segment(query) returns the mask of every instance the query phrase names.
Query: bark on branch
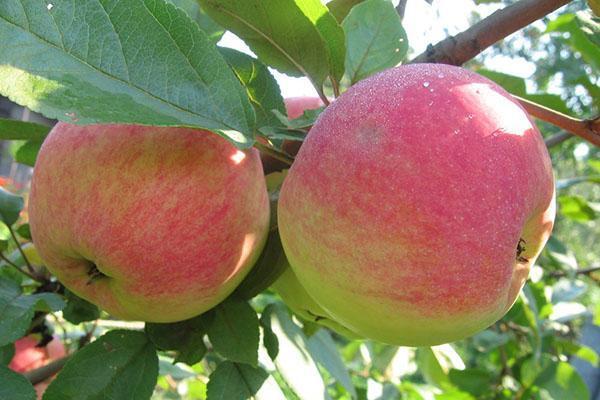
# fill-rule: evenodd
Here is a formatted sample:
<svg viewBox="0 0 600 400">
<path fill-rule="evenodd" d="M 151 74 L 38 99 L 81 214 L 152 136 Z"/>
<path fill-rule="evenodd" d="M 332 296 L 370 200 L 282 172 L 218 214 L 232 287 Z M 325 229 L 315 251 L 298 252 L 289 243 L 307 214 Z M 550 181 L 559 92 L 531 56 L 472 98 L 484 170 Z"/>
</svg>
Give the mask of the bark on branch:
<svg viewBox="0 0 600 400">
<path fill-rule="evenodd" d="M 589 275 L 600 271 L 600 266 L 596 266 L 594 267 L 582 269 L 577 270 L 570 273 L 563 271 L 555 271 L 550 273 L 549 275 L 556 278 L 568 276 L 571 274 L 576 275 Z"/>
<path fill-rule="evenodd" d="M 566 4 L 572 0 L 522 0 L 514 4 L 497 11 L 474 25 L 465 31 L 445 39 L 435 45 L 429 45 L 426 51 L 413 59 L 410 63 L 442 63 L 454 65 L 461 65 L 476 56 L 488 47 Z"/>
<path fill-rule="evenodd" d="M 39 368 L 26 372 L 23 375 L 33 384 L 37 384 L 54 375 L 59 372 L 66 363 L 71 356 L 67 356 L 62 358 L 55 360 L 48 364 Z"/>
<path fill-rule="evenodd" d="M 405 11 L 407 3 L 408 0 L 400 0 L 398 4 L 395 8 L 401 20 L 404 18 Z"/>
</svg>

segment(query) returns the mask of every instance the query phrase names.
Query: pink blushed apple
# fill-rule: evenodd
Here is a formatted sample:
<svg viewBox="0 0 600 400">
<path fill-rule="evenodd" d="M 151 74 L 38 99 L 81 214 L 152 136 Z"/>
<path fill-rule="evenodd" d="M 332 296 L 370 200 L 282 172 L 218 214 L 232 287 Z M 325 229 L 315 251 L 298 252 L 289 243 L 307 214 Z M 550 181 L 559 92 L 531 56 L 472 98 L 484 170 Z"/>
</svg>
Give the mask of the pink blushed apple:
<svg viewBox="0 0 600 400">
<path fill-rule="evenodd" d="M 15 348 L 15 354 L 9 364 L 9 368 L 20 373 L 29 371 L 43 366 L 52 361 L 60 358 L 66 356 L 66 349 L 58 337 L 54 337 L 45 347 L 37 347 L 39 340 L 34 335 L 30 335 L 17 340 L 14 344 Z"/>
<path fill-rule="evenodd" d="M 255 149 L 242 151 L 214 133 L 195 129 L 115 125 L 78 126 L 59 123 L 44 142 L 35 167 L 29 206 L 31 231 L 35 245 L 48 268 L 69 289 L 119 318 L 157 322 L 173 322 L 193 317 L 213 307 L 232 292 L 253 265 L 264 244 L 269 224 L 269 203 L 259 155 Z"/>
<path fill-rule="evenodd" d="M 551 231 L 555 214 L 554 187 L 551 163 L 541 135 L 522 107 L 507 92 L 486 78 L 464 69 L 447 65 L 417 64 L 391 69 L 357 83 L 330 105 L 313 126 L 284 182 L 278 206 L 278 224 L 285 252 L 296 276 L 309 295 L 337 321 L 358 334 L 387 343 L 412 346 L 433 345 L 462 339 L 494 323 L 510 309 Z"/>
</svg>

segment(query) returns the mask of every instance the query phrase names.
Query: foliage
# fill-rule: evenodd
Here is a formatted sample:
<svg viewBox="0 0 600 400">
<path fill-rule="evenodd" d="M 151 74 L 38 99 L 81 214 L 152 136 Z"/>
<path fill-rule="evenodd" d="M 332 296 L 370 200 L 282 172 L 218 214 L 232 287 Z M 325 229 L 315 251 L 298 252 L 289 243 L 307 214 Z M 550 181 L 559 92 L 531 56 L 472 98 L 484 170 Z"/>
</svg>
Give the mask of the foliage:
<svg viewBox="0 0 600 400">
<path fill-rule="evenodd" d="M 26 192 L 18 196 L 0 187 L 0 390 L 0 398 L 33 399 L 35 395 L 29 380 L 6 367 L 14 352 L 13 342 L 31 332 L 60 333 L 72 354 L 45 394 L 45 400 L 98 398 L 127 399 L 364 399 L 588 399 L 588 389 L 569 361 L 576 357 L 598 367 L 599 355 L 580 342 L 581 325 L 600 322 L 600 271 L 600 252 L 592 251 L 600 234 L 600 150 L 574 138 L 550 149 L 557 185 L 559 212 L 554 233 L 516 304 L 504 318 L 473 337 L 448 345 L 415 349 L 344 337 L 294 316 L 268 287 L 281 272 L 282 249 L 275 222 L 271 227 L 268 244 L 254 271 L 231 297 L 202 316 L 171 324 L 119 322 L 69 291 L 23 250 L 31 240 L 24 210 Z M 133 0 L 114 2 L 105 0 L 61 1 L 6 0 L 0 3 L 0 94 L 49 117 L 77 124 L 117 122 L 206 128 L 246 149 L 260 140 L 279 152 L 284 139 L 302 140 L 320 110 L 305 114 L 301 119 L 288 122 L 279 87 L 267 66 L 294 76 L 307 76 L 323 99 L 330 89 L 336 96 L 344 87 L 405 60 L 410 46 L 403 24 L 388 0 L 334 0 L 326 6 L 317 0 Z M 473 59 L 468 65 L 515 94 L 566 114 L 590 116 L 600 113 L 600 21 L 581 3 L 574 3 Z M 32 166 L 49 128 L 37 124 L 0 119 L 0 139 L 19 141 L 16 161 Z M 487 60 L 500 55 L 533 63 L 536 72 L 527 79 L 488 69 Z M 215 45 L 227 29 L 243 39 L 257 58 Z M 273 205 L 284 175 L 274 174 L 267 177 Z M 557 133 L 557 128 L 541 121 L 538 126 L 546 137 Z"/>
</svg>

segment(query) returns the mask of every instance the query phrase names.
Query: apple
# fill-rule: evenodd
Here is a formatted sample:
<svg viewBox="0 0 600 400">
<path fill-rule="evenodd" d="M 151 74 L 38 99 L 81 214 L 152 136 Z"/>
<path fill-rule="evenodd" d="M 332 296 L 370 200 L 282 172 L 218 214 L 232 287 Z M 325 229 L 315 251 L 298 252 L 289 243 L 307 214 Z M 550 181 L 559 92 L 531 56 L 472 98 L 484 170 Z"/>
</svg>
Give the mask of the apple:
<svg viewBox="0 0 600 400">
<path fill-rule="evenodd" d="M 390 69 L 357 83 L 335 101 L 320 116 L 306 138 L 282 186 L 278 208 L 278 224 L 284 249 L 295 274 L 310 296 L 338 322 L 359 335 L 395 345 L 429 346 L 465 338 L 499 320 L 513 304 L 552 229 L 555 213 L 554 184 L 551 163 L 541 135 L 519 103 L 492 81 L 462 68 L 447 65 L 417 64 Z"/>
<path fill-rule="evenodd" d="M 301 285 L 290 266 L 286 263 L 287 265 L 278 279 L 273 283 L 271 287 L 282 299 L 285 303 L 292 311 L 303 319 L 326 327 L 348 338 L 360 338 L 355 333 L 338 323 L 320 306 L 315 302 Z"/>
<path fill-rule="evenodd" d="M 288 119 L 292 120 L 298 118 L 303 115 L 304 111 L 317 109 L 324 106 L 322 100 L 318 97 L 303 96 L 305 97 L 293 97 L 284 99 L 284 102 Z"/>
<path fill-rule="evenodd" d="M 79 126 L 58 122 L 42 145 L 34 171 L 29 205 L 31 234 L 36 247 L 49 270 L 70 290 L 121 319 L 155 322 L 172 322 L 187 319 L 205 312 L 227 297 L 250 270 L 264 245 L 269 225 L 269 201 L 259 155 L 255 149 L 240 151 L 224 139 L 211 132 L 193 129 L 128 125 L 99 125 Z"/>
<path fill-rule="evenodd" d="M 54 337 L 45 347 L 36 347 L 40 340 L 34 335 L 30 335 L 19 339 L 14 343 L 15 349 L 15 354 L 9 364 L 9 368 L 16 372 L 23 373 L 43 366 L 54 360 L 64 357 L 66 354 L 66 349 L 58 337 Z"/>
<path fill-rule="evenodd" d="M 56 335 L 45 347 L 36 347 L 40 340 L 39 335 L 30 335 L 17 340 L 14 344 L 15 348 L 15 355 L 9 364 L 9 368 L 16 372 L 22 373 L 45 366 L 51 362 L 66 356 L 67 354 L 65 347 Z M 52 380 L 53 376 L 47 379 L 34 385 L 37 394 L 37 398 L 41 399 L 45 390 Z"/>
<path fill-rule="evenodd" d="M 310 97 L 306 96 L 304 97 L 293 97 L 284 99 L 284 102 L 288 119 L 293 120 L 303 115 L 304 111 L 316 109 L 325 106 L 319 97 Z M 288 165 L 266 154 L 261 154 L 261 158 L 264 166 L 265 173 L 269 173 L 275 171 L 279 171 L 288 168 Z M 285 140 L 282 145 L 282 150 L 287 153 L 293 156 L 296 155 L 302 143 L 299 141 Z"/>
</svg>

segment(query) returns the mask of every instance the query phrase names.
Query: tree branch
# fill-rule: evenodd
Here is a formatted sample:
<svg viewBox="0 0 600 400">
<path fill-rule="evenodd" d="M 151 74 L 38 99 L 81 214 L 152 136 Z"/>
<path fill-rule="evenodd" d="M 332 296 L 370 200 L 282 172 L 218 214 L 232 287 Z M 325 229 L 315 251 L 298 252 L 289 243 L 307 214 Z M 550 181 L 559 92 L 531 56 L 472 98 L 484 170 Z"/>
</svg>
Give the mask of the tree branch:
<svg viewBox="0 0 600 400">
<path fill-rule="evenodd" d="M 426 51 L 413 59 L 410 63 L 442 63 L 454 65 L 461 65 L 476 56 L 488 47 L 566 4 L 572 0 L 522 0 L 495 12 L 466 30 L 456 35 L 447 38 L 433 46 L 429 45 Z"/>
<path fill-rule="evenodd" d="M 398 4 L 395 8 L 401 20 L 404 18 L 405 10 L 407 3 L 408 0 L 400 0 Z"/>
<path fill-rule="evenodd" d="M 563 131 L 562 131 L 545 139 L 545 143 L 547 148 L 550 148 L 555 146 L 569 139 L 575 137 L 571 133 Z"/>
<path fill-rule="evenodd" d="M 55 360 L 46 365 L 36 369 L 28 371 L 22 374 L 33 384 L 37 384 L 54 375 L 61 370 L 71 356 L 67 356 Z"/>
<path fill-rule="evenodd" d="M 596 272 L 600 271 L 600 266 L 596 266 L 590 268 L 580 269 L 573 271 L 569 272 L 565 271 L 554 271 L 549 274 L 550 277 L 558 278 L 567 276 L 572 274 L 575 275 L 589 275 L 595 272 Z"/>
<path fill-rule="evenodd" d="M 518 100 L 528 113 L 534 117 L 552 124 L 561 128 L 568 132 L 573 134 L 595 145 L 600 147 L 600 115 L 592 119 L 582 120 L 574 118 L 517 96 L 513 96 Z"/>
</svg>

